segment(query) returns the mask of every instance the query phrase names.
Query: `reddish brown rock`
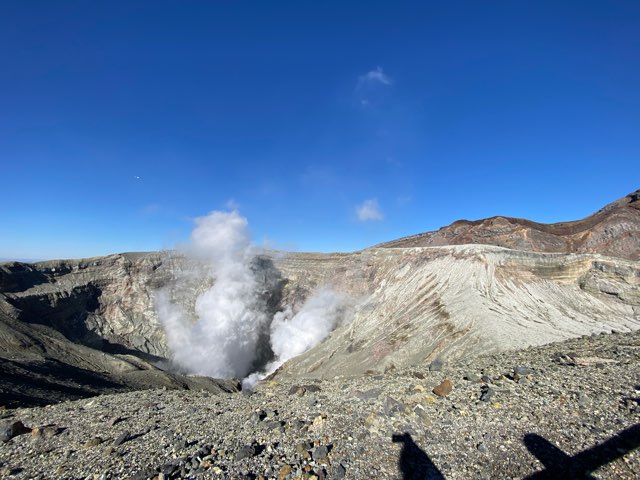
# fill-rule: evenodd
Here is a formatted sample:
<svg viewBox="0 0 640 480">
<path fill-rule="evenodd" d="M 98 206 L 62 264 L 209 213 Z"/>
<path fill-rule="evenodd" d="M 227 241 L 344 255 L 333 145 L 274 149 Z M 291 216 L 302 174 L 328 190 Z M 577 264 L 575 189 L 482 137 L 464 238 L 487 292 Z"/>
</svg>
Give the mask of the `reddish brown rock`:
<svg viewBox="0 0 640 480">
<path fill-rule="evenodd" d="M 449 379 L 446 379 L 432 390 L 434 394 L 441 397 L 445 397 L 451 392 L 453 388 L 453 384 L 452 383 Z"/>
<path fill-rule="evenodd" d="M 429 247 L 470 244 L 482 244 L 499 246 L 519 250 L 549 253 L 595 253 L 632 260 L 640 260 L 640 189 L 616 201 L 609 204 L 595 213 L 580 220 L 547 224 L 539 223 L 525 219 L 499 216 L 478 220 L 459 220 L 438 230 L 414 235 L 378 245 L 385 248 Z"/>
</svg>

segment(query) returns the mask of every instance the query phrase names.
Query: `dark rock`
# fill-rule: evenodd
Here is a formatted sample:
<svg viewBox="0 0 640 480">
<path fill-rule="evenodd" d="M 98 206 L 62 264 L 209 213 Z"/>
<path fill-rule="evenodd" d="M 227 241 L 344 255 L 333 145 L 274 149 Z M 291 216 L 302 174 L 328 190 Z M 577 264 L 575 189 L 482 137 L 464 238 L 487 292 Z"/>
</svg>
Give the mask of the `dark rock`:
<svg viewBox="0 0 640 480">
<path fill-rule="evenodd" d="M 335 468 L 332 477 L 333 480 L 339 480 L 344 478 L 346 474 L 346 469 L 342 464 L 338 464 Z"/>
<path fill-rule="evenodd" d="M 317 461 L 317 460 L 321 459 L 326 458 L 328 454 L 328 450 L 327 446 L 319 446 L 313 450 L 312 455 L 313 459 Z"/>
<path fill-rule="evenodd" d="M 267 417 L 267 415 L 263 410 L 259 410 L 259 411 L 254 412 L 251 414 L 250 421 L 255 424 L 259 423 Z"/>
<path fill-rule="evenodd" d="M 15 421 L 8 424 L 3 425 L 0 429 L 0 441 L 7 442 L 16 436 L 27 433 L 32 430 L 26 427 L 21 421 Z"/>
<path fill-rule="evenodd" d="M 289 389 L 288 394 L 291 395 L 303 396 L 306 392 L 306 390 L 303 386 L 299 386 L 295 385 Z"/>
<path fill-rule="evenodd" d="M 484 402 L 488 402 L 495 394 L 495 391 L 490 387 L 484 384 L 481 388 L 481 393 L 480 400 Z"/>
<path fill-rule="evenodd" d="M 165 464 L 161 469 L 162 473 L 167 477 L 171 476 L 172 475 L 178 470 L 179 466 L 177 462 L 173 461 Z"/>
<path fill-rule="evenodd" d="M 125 431 L 118 437 L 116 439 L 113 444 L 113 446 L 117 446 L 116 447 L 121 445 L 130 439 L 130 433 L 129 431 Z"/>
<path fill-rule="evenodd" d="M 553 361 L 558 364 L 560 365 L 567 366 L 575 366 L 576 364 L 575 359 L 571 354 L 567 354 L 560 352 L 556 352 L 553 356 Z"/>
<path fill-rule="evenodd" d="M 241 448 L 237 452 L 235 457 L 235 461 L 239 461 L 248 458 L 252 457 L 256 454 L 256 450 L 254 446 L 250 445 L 246 445 Z"/>
</svg>

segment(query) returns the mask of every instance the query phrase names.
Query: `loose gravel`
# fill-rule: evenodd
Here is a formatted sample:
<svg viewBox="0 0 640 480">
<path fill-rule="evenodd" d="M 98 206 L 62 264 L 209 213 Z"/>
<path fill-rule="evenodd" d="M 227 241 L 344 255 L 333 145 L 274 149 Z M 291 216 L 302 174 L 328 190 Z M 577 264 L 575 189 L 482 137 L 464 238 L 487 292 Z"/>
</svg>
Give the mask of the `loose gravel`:
<svg viewBox="0 0 640 480">
<path fill-rule="evenodd" d="M 27 479 L 169 479 L 178 478 L 325 479 L 432 478 L 465 479 L 526 478 L 582 478 L 587 472 L 599 479 L 640 479 L 640 332 L 591 336 L 546 346 L 465 360 L 454 365 L 445 363 L 352 378 L 341 377 L 321 382 L 276 379 L 260 383 L 252 394 L 214 394 L 202 391 L 153 390 L 105 395 L 36 408 L 0 409 L 2 426 L 0 444 L 0 477 Z"/>
</svg>

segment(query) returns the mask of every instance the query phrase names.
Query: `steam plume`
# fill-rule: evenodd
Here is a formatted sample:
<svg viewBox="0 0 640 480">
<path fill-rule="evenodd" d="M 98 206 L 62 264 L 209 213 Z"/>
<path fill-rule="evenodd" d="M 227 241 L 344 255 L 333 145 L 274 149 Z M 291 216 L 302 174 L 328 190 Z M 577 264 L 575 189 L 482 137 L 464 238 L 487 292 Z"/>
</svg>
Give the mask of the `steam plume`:
<svg viewBox="0 0 640 480">
<path fill-rule="evenodd" d="M 190 323 L 181 308 L 169 302 L 166 293 L 160 292 L 155 299 L 159 317 L 165 328 L 169 347 L 173 354 L 173 361 L 188 372 L 217 377 L 243 377 L 248 374 L 255 358 L 260 333 L 267 325 L 269 318 L 264 300 L 260 293 L 257 280 L 250 263 L 255 254 L 249 240 L 246 219 L 235 212 L 215 212 L 196 220 L 196 227 L 191 234 L 191 253 L 208 264 L 211 275 L 215 278 L 214 285 L 198 296 L 195 303 L 196 323 Z"/>
<path fill-rule="evenodd" d="M 248 378 L 244 385 L 251 386 L 258 380 L 276 369 L 287 360 L 308 350 L 325 338 L 336 326 L 344 315 L 345 298 L 327 289 L 320 289 L 311 296 L 295 314 L 291 306 L 274 314 L 268 309 L 265 286 L 271 284 L 264 271 L 258 276 L 255 259 L 258 252 L 249 239 L 247 220 L 236 211 L 230 212 L 216 211 L 196 220 L 187 253 L 207 266 L 208 275 L 214 279 L 213 285 L 196 297 L 194 308 L 195 320 L 179 305 L 172 303 L 168 291 L 162 290 L 156 293 L 155 300 L 158 316 L 164 328 L 174 364 L 188 373 L 227 378 L 245 378 L 256 366 L 257 357 L 268 350 L 271 361 L 257 373 Z"/>
<path fill-rule="evenodd" d="M 271 374 L 288 360 L 307 351 L 322 341 L 345 319 L 348 302 L 344 295 L 339 294 L 327 288 L 322 288 L 311 295 L 295 315 L 290 306 L 282 312 L 278 312 L 274 317 L 271 327 L 270 343 L 276 358 L 267 365 L 263 371 L 254 373 L 243 382 L 243 387 L 252 388 L 256 382 Z"/>
</svg>

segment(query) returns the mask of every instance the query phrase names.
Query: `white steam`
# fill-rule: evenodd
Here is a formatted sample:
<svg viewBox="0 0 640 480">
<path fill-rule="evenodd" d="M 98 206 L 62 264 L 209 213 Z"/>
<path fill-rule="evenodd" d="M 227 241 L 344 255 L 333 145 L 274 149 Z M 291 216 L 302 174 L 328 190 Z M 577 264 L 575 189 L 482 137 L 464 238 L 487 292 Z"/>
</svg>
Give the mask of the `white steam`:
<svg viewBox="0 0 640 480">
<path fill-rule="evenodd" d="M 259 277 L 254 263 L 257 252 L 249 238 L 247 220 L 236 212 L 217 212 L 198 218 L 192 234 L 188 253 L 206 265 L 213 280 L 212 286 L 196 297 L 194 308 L 195 320 L 180 306 L 172 302 L 167 290 L 156 292 L 155 299 L 158 316 L 164 328 L 174 364 L 188 373 L 225 378 L 245 378 L 256 366 L 256 361 L 261 361 L 265 347 L 273 352 L 268 363 L 263 361 L 260 373 L 252 374 L 244 384 L 251 387 L 255 382 L 274 371 L 287 360 L 308 350 L 325 338 L 340 322 L 345 310 L 345 298 L 325 288 L 313 293 L 295 315 L 291 307 L 274 314 L 269 312 L 265 287 L 269 283 L 266 278 Z"/>
<path fill-rule="evenodd" d="M 309 350 L 327 337 L 339 324 L 344 319 L 347 302 L 345 297 L 323 287 L 311 295 L 295 315 L 290 307 L 284 311 L 276 313 L 270 328 L 270 344 L 275 355 L 275 359 L 267 364 L 263 371 L 255 373 L 245 379 L 243 387 L 252 388 L 256 382 L 271 374 L 288 360 Z"/>
</svg>

